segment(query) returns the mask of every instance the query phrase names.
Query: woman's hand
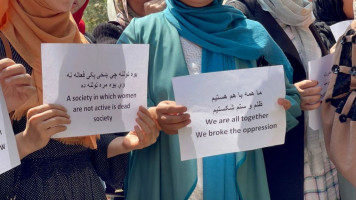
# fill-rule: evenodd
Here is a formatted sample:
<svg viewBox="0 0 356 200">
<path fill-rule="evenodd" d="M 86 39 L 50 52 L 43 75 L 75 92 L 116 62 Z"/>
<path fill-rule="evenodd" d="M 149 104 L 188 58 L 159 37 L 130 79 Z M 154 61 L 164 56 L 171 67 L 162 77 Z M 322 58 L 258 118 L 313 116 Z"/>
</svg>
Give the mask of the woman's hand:
<svg viewBox="0 0 356 200">
<path fill-rule="evenodd" d="M 322 88 L 320 86 L 316 86 L 318 85 L 318 82 L 314 80 L 304 80 L 294 84 L 301 96 L 301 104 L 300 106 L 302 110 L 313 110 L 318 108 L 321 104 L 321 92 Z"/>
<path fill-rule="evenodd" d="M 279 98 L 277 102 L 279 105 L 283 106 L 284 109 L 287 110 L 291 107 L 291 104 L 289 100 L 283 98 Z"/>
<path fill-rule="evenodd" d="M 186 107 L 181 105 L 175 105 L 177 104 L 173 101 L 162 101 L 155 107 L 154 107 L 149 110 L 151 114 L 157 122 L 161 130 L 168 134 L 176 134 L 178 133 L 178 129 L 182 128 L 186 126 L 191 123 L 190 116 L 190 115 L 186 113 L 187 109 Z"/>
<path fill-rule="evenodd" d="M 139 124 L 134 127 L 134 131 L 130 131 L 124 138 L 123 144 L 125 148 L 129 149 L 130 150 L 141 149 L 150 145 L 156 142 L 156 140 L 159 134 L 159 131 L 154 120 L 151 116 L 147 109 L 141 106 L 139 108 L 139 112 L 137 113 L 138 117 L 136 120 L 137 124 Z"/>
<path fill-rule="evenodd" d="M 36 151 L 41 149 L 47 145 L 50 139 L 54 134 L 65 131 L 67 127 L 65 125 L 71 123 L 70 118 L 66 110 L 63 106 L 54 104 L 45 104 L 30 109 L 27 114 L 27 120 L 26 129 L 20 134 L 16 135 L 19 152 L 21 158 L 22 158 Z"/>
<path fill-rule="evenodd" d="M 109 145 L 107 155 L 108 158 L 137 149 L 141 149 L 149 146 L 156 142 L 157 138 L 159 135 L 159 130 L 154 119 L 152 117 L 147 109 L 141 106 L 140 106 L 137 114 L 138 118 L 136 118 L 137 125 L 134 127 L 134 131 L 130 131 L 126 136 L 122 137 L 118 137 L 113 140 Z"/>
<path fill-rule="evenodd" d="M 20 64 L 16 64 L 13 60 L 6 58 L 0 60 L 0 80 L 1 86 L 5 99 L 8 111 L 9 112 L 13 111 L 27 101 L 31 96 L 35 94 L 36 90 L 34 86 L 32 86 L 31 81 L 31 75 L 27 74 L 24 66 Z"/>
</svg>

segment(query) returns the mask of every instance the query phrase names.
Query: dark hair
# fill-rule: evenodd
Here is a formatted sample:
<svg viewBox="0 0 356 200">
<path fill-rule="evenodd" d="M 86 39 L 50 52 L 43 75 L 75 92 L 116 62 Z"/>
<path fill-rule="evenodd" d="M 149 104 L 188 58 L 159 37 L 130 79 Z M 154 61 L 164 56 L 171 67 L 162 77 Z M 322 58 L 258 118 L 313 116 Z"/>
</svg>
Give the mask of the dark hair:
<svg viewBox="0 0 356 200">
<path fill-rule="evenodd" d="M 318 22 L 319 21 L 323 21 L 325 22 L 329 25 L 331 25 L 338 22 L 346 20 L 347 18 L 343 10 L 343 1 L 341 0 L 315 0 L 313 1 L 314 5 L 314 14 Z"/>
</svg>

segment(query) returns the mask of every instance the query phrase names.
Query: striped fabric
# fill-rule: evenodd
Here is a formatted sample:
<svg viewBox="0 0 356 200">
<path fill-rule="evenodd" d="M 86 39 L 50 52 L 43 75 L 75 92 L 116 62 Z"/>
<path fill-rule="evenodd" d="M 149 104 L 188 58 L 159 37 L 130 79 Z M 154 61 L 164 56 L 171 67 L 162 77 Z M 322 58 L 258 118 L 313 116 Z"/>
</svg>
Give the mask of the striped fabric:
<svg viewBox="0 0 356 200">
<path fill-rule="evenodd" d="M 312 175 L 311 170 L 309 163 L 305 160 L 304 167 L 304 200 L 333 200 L 340 199 L 339 194 L 339 187 L 337 175 L 337 172 L 334 165 L 333 165 L 329 159 L 324 159 L 324 173 L 319 175 L 315 176 Z"/>
</svg>

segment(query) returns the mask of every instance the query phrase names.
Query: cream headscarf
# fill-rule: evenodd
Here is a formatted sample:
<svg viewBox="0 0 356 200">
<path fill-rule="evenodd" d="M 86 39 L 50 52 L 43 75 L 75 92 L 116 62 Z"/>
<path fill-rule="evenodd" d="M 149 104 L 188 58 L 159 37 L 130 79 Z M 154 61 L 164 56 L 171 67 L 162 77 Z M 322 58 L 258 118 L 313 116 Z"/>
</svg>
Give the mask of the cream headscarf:
<svg viewBox="0 0 356 200">
<path fill-rule="evenodd" d="M 74 20 L 71 15 L 70 11 L 63 13 L 59 13 L 52 10 L 49 5 L 48 6 L 44 0 L 0 0 L 0 31 L 4 34 L 15 49 L 19 54 L 32 68 L 32 79 L 37 89 L 37 95 L 35 95 L 22 106 L 15 110 L 14 117 L 15 119 L 19 119 L 25 115 L 28 109 L 42 104 L 43 90 L 42 86 L 41 53 L 41 43 L 88 43 L 84 36 L 80 33 Z M 99 136 L 88 136 L 84 137 L 80 137 L 60 139 L 59 140 L 67 144 L 79 144 L 91 148 L 96 148 L 96 139 Z"/>
<path fill-rule="evenodd" d="M 276 20 L 282 23 L 281 26 L 289 26 L 295 39 L 292 40 L 296 47 L 303 63 L 306 72 L 308 72 L 308 62 L 322 57 L 321 50 L 316 41 L 309 27 L 315 20 L 312 10 L 312 3 L 307 0 L 258 0 L 258 1 L 264 10 L 269 12 Z M 304 157 L 308 161 L 311 172 L 315 177 L 325 173 L 324 165 L 324 161 L 327 157 L 322 130 L 312 130 L 307 124 L 306 127 L 306 135 L 305 152 Z M 308 124 L 308 119 L 309 115 L 307 111 L 305 114 L 305 122 Z"/>
<path fill-rule="evenodd" d="M 258 0 L 259 3 L 264 10 L 268 12 L 276 19 L 281 22 L 290 27 L 296 40 L 296 47 L 300 55 L 304 66 L 307 71 L 308 61 L 314 60 L 321 57 L 321 51 L 312 33 L 309 29 L 309 26 L 316 20 L 312 12 L 313 8 L 312 3 L 307 0 Z"/>
</svg>

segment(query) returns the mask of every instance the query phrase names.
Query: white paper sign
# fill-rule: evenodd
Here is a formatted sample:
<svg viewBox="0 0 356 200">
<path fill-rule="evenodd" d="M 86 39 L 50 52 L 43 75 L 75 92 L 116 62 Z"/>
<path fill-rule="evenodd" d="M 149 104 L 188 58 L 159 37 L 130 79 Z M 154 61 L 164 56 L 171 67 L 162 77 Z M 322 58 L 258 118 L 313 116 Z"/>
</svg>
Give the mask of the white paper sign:
<svg viewBox="0 0 356 200">
<path fill-rule="evenodd" d="M 285 87 L 283 66 L 275 66 L 271 67 L 266 67 L 200 74 L 173 78 L 173 84 L 176 103 L 187 106 L 191 119 L 192 123 L 186 127 L 179 130 L 179 137 L 181 156 L 181 160 L 185 160 L 215 155 L 256 149 L 264 147 L 276 145 L 284 143 L 286 128 L 286 117 L 284 108 L 277 104 L 277 98 L 285 98 Z"/>
<path fill-rule="evenodd" d="M 330 28 L 333 34 L 335 39 L 338 40 L 340 36 L 344 34 L 347 28 L 352 22 L 354 20 L 347 20 L 345 21 L 339 22 L 330 26 Z"/>
<path fill-rule="evenodd" d="M 2 91 L 0 90 L 0 111 L 1 109 L 0 116 L 0 174 L 1 174 L 19 165 L 20 164 L 20 160 L 16 142 L 14 133 L 11 124 L 7 110 L 6 105 Z"/>
<path fill-rule="evenodd" d="M 139 105 L 147 106 L 147 83 L 148 61 L 148 45 L 133 45 L 67 44 L 42 44 L 42 57 L 43 93 L 44 103 L 53 103 L 62 105 L 67 109 L 70 116 L 71 122 L 66 131 L 56 134 L 55 137 L 68 137 L 128 131 L 133 130 Z"/>
<path fill-rule="evenodd" d="M 320 83 L 318 85 L 323 88 L 322 89 L 321 94 L 322 95 L 322 100 L 324 96 L 328 87 L 331 73 L 331 69 L 333 65 L 334 61 L 334 53 L 333 53 L 313 61 L 308 62 L 308 74 L 309 80 L 316 80 Z M 322 128 L 321 112 L 321 108 L 319 107 L 320 108 L 310 111 L 308 111 L 309 119 L 309 127 L 313 129 L 314 130 L 318 130 Z"/>
</svg>

